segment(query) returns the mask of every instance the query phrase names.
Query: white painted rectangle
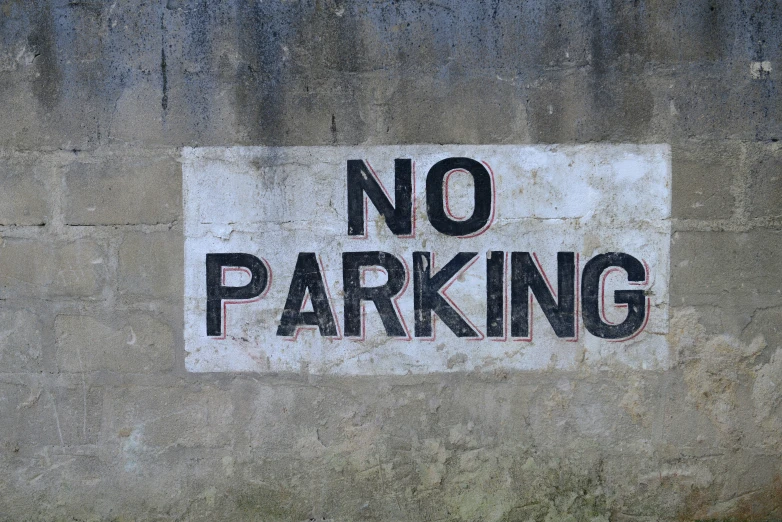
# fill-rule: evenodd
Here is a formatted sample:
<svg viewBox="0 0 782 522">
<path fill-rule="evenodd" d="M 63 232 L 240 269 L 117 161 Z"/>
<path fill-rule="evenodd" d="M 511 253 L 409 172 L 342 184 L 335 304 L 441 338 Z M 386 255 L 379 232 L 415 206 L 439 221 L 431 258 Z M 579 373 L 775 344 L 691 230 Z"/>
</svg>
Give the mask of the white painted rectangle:
<svg viewBox="0 0 782 522">
<path fill-rule="evenodd" d="M 668 366 L 668 304 L 671 185 L 670 148 L 666 145 L 588 145 L 575 146 L 433 145 L 358 147 L 264 147 L 184 148 L 183 173 L 185 252 L 185 345 L 187 370 L 197 372 L 247 371 L 369 375 L 466 371 L 574 369 L 583 364 L 599 367 L 618 364 L 651 370 Z M 618 342 L 591 335 L 576 312 L 577 339 L 557 338 L 536 300 L 532 307 L 532 340 L 486 339 L 486 256 L 488 251 L 534 252 L 543 272 L 556 285 L 558 252 L 575 252 L 578 257 L 578 274 L 592 257 L 607 252 L 624 252 L 646 263 L 648 281 L 639 287 L 649 298 L 648 324 L 633 339 Z M 437 271 L 458 252 L 478 252 L 477 261 L 448 287 L 448 296 L 485 338 L 481 340 L 458 338 L 438 319 L 433 340 L 414 337 L 413 276 L 397 303 L 411 340 L 388 338 L 372 302 L 365 303 L 365 340 L 342 337 L 343 319 L 342 252 L 385 251 L 405 261 L 410 270 L 414 251 L 434 252 Z M 493 172 L 494 218 L 483 234 L 468 238 L 450 237 L 435 230 L 428 219 L 425 187 L 427 173 L 438 161 L 452 157 L 474 158 Z M 411 159 L 414 167 L 415 235 L 411 238 L 396 237 L 370 201 L 367 206 L 367 238 L 348 237 L 346 167 L 348 160 L 366 160 L 394 200 L 394 159 Z M 252 302 L 225 305 L 221 336 L 206 336 L 206 255 L 212 253 L 246 253 L 264 259 L 271 272 L 271 283 L 263 297 Z M 299 252 L 317 253 L 340 334 L 337 338 L 322 338 L 317 330 L 302 330 L 294 341 L 276 335 Z M 471 213 L 472 180 L 461 174 L 448 183 L 452 215 Z M 605 278 L 606 305 L 602 317 L 620 323 L 626 311 L 612 305 L 613 290 L 632 289 L 620 270 Z M 248 281 L 238 272 L 226 272 L 225 286 L 241 286 Z"/>
</svg>

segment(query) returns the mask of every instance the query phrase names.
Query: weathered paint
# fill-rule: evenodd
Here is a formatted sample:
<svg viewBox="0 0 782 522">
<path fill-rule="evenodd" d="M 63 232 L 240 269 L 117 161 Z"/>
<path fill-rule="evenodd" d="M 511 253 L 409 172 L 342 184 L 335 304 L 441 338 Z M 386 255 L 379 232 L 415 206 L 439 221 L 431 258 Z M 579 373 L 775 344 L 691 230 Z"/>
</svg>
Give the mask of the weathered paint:
<svg viewBox="0 0 782 522">
<path fill-rule="evenodd" d="M 633 368 L 656 369 L 668 367 L 668 299 L 671 192 L 671 163 L 668 145 L 600 145 L 572 146 L 492 146 L 272 147 L 186 148 L 183 152 L 185 263 L 185 345 L 187 370 L 199 372 L 223 371 L 296 372 L 371 375 L 507 369 L 572 369 L 584 363 L 596 366 L 615 361 Z M 604 271 L 604 322 L 621 323 L 628 311 L 612 304 L 613 291 L 634 288 L 646 291 L 648 322 L 626 340 L 602 339 L 585 330 L 576 282 L 576 336 L 568 338 L 557 337 L 535 299 L 531 339 L 514 339 L 509 330 L 510 286 L 506 263 L 504 335 L 487 335 L 487 259 L 495 252 L 532 252 L 556 291 L 558 251 L 575 253 L 577 281 L 590 258 L 608 252 L 624 252 L 644 262 L 648 280 L 630 287 L 623 270 Z M 483 163 L 491 173 L 494 197 L 491 220 L 477 233 L 458 238 L 436 231 L 427 214 L 426 176 L 433 164 L 450 157 L 468 157 Z M 366 323 L 362 337 L 345 337 L 342 253 L 377 250 L 394 255 L 406 265 L 407 282 L 395 299 L 406 336 L 389 338 L 372 302 L 364 303 Z M 371 202 L 366 202 L 366 237 L 348 236 L 346 161 L 366 160 L 394 202 L 394 159 L 413 160 L 413 237 L 395 236 Z M 479 254 L 447 286 L 447 297 L 479 335 L 459 338 L 440 320 L 434 319 L 435 333 L 430 339 L 414 335 L 412 258 L 415 251 L 432 252 L 434 270 L 438 270 L 459 251 Z M 219 335 L 206 335 L 206 254 L 245 253 L 263 260 L 269 272 L 268 285 L 258 297 L 224 304 Z M 276 334 L 300 252 L 315 253 L 327 288 L 337 335 L 323 335 L 315 328 L 303 328 L 291 337 Z M 446 210 L 454 217 L 465 217 L 472 212 L 474 184 L 470 174 L 456 172 L 446 180 Z M 238 270 L 225 270 L 224 286 L 244 286 L 251 278 Z M 383 285 L 388 278 L 368 270 L 365 286 Z"/>
</svg>

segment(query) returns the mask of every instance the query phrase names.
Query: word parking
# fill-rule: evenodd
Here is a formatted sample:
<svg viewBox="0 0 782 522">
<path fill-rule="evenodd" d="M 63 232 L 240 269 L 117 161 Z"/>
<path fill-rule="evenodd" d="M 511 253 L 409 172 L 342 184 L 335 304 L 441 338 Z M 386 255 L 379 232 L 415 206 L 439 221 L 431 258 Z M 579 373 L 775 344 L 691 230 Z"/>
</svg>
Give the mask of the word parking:
<svg viewBox="0 0 782 522">
<path fill-rule="evenodd" d="M 632 342 L 640 357 L 654 362 L 664 356 L 667 309 L 668 243 L 670 237 L 669 154 L 664 146 L 601 146 L 606 155 L 593 148 L 493 147 L 417 146 L 413 147 L 188 149 L 184 161 L 186 260 L 186 364 L 190 370 L 298 371 L 302 364 L 319 373 L 401 373 L 501 367 L 535 368 L 577 355 L 574 345 L 616 352 L 599 344 Z"/>
</svg>

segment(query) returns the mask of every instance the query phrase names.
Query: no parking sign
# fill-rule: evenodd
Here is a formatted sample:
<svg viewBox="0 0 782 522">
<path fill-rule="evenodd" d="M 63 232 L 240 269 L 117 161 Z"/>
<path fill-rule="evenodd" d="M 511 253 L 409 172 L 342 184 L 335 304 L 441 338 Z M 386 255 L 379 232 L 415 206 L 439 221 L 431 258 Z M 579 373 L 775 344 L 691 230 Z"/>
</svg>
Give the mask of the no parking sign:
<svg viewBox="0 0 782 522">
<path fill-rule="evenodd" d="M 633 367 L 654 368 L 667 366 L 668 288 L 670 228 L 670 150 L 662 145 L 510 146 L 419 145 L 370 147 L 249 147 L 184 149 L 183 158 L 185 225 L 185 364 L 190 371 L 310 372 L 348 374 L 392 374 L 509 369 L 568 368 L 613 359 Z"/>
</svg>

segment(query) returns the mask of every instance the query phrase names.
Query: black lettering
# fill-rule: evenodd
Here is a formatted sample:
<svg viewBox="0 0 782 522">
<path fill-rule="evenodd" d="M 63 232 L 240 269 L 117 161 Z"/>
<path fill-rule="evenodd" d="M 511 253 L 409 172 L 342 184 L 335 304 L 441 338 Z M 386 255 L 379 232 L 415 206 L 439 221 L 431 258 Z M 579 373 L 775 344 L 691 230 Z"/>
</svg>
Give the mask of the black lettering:
<svg viewBox="0 0 782 522">
<path fill-rule="evenodd" d="M 343 252 L 344 309 L 345 333 L 347 337 L 363 337 L 362 327 L 361 306 L 362 301 L 373 301 L 382 321 L 387 335 L 391 337 L 407 337 L 407 333 L 402 324 L 392 301 L 401 291 L 405 283 L 407 275 L 403 263 L 393 255 L 385 252 L 372 251 L 368 252 Z M 387 274 L 388 278 L 386 283 L 380 286 L 366 287 L 361 285 L 361 277 L 364 267 L 381 267 Z"/>
<path fill-rule="evenodd" d="M 258 257 L 244 253 L 223 253 L 219 254 L 206 254 L 206 290 L 207 294 L 206 321 L 207 336 L 220 336 L 222 332 L 222 300 L 249 300 L 260 296 L 266 289 L 269 280 L 269 276 L 266 266 Z M 223 271 L 225 267 L 245 268 L 251 273 L 250 281 L 246 285 L 237 287 L 223 285 Z"/>
<path fill-rule="evenodd" d="M 603 321 L 600 315 L 601 300 L 602 296 L 601 277 L 605 270 L 611 267 L 619 267 L 625 271 L 629 282 L 641 282 L 647 279 L 646 269 L 640 261 L 629 254 L 618 252 L 610 252 L 595 256 L 585 265 L 582 277 L 582 310 L 585 328 L 594 336 L 605 339 L 622 339 L 632 336 L 643 326 L 646 320 L 646 299 L 643 290 L 615 290 L 614 295 L 614 302 L 620 304 L 627 304 L 628 313 L 626 319 L 622 323 L 615 325 L 609 324 Z"/>
<path fill-rule="evenodd" d="M 321 336 L 334 337 L 338 335 L 336 325 L 316 254 L 301 252 L 298 256 L 284 309 L 282 313 L 276 335 L 286 337 L 292 337 L 299 326 L 318 326 Z M 307 291 L 312 302 L 313 312 L 303 312 L 302 309 Z"/>
<path fill-rule="evenodd" d="M 379 182 L 363 160 L 347 160 L 348 234 L 352 236 L 362 236 L 366 234 L 365 211 L 365 195 L 371 200 L 377 210 L 383 217 L 388 228 L 396 235 L 412 235 L 412 219 L 413 215 L 412 200 L 412 161 L 408 159 L 395 159 L 395 206 L 390 202 Z"/>
<path fill-rule="evenodd" d="M 430 252 L 413 252 L 414 289 L 415 337 L 433 337 L 432 312 L 438 315 L 457 337 L 477 337 L 481 336 L 467 322 L 462 315 L 453 308 L 441 294 L 440 290 L 464 268 L 478 254 L 474 252 L 464 253 L 460 252 L 439 271 L 432 277 L 430 256 Z"/>
<path fill-rule="evenodd" d="M 575 256 L 573 252 L 557 252 L 558 270 L 557 301 L 529 252 L 512 252 L 511 257 L 511 333 L 512 337 L 531 338 L 530 290 L 535 297 L 557 336 L 563 338 L 575 338 Z"/>
<path fill-rule="evenodd" d="M 439 161 L 428 172 L 426 183 L 427 210 L 429 221 L 437 231 L 450 236 L 461 237 L 470 235 L 480 231 L 487 225 L 492 217 L 493 195 L 493 182 L 490 174 L 484 165 L 473 159 L 461 157 L 453 157 Z M 444 200 L 444 183 L 448 172 L 458 169 L 465 170 L 472 175 L 474 182 L 474 206 L 472 215 L 464 220 L 453 220 L 446 211 Z"/>
<path fill-rule="evenodd" d="M 505 309 L 505 253 L 502 251 L 491 251 L 487 253 L 487 337 L 504 337 L 505 333 L 504 323 Z"/>
</svg>

